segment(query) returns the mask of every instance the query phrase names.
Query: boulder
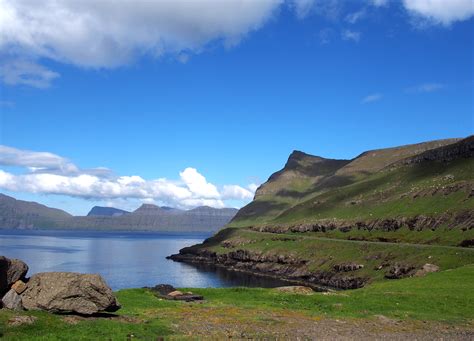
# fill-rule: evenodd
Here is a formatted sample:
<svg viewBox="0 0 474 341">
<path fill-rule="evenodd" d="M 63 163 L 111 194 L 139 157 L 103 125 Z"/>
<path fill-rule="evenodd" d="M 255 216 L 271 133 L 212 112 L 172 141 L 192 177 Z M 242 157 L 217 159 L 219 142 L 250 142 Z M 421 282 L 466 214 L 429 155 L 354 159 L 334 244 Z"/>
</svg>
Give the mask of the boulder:
<svg viewBox="0 0 474 341">
<path fill-rule="evenodd" d="M 20 295 L 13 289 L 11 289 L 3 296 L 2 301 L 3 307 L 8 309 L 15 310 L 23 310 L 22 299 Z"/>
<path fill-rule="evenodd" d="M 12 284 L 19 280 L 24 279 L 28 270 L 27 264 L 20 260 L 16 259 L 10 259 L 0 255 L 0 295 L 6 293 Z"/>
<path fill-rule="evenodd" d="M 154 287 L 150 288 L 147 288 L 154 292 L 160 295 L 167 295 L 172 292 L 178 290 L 171 285 L 167 284 L 159 284 Z"/>
<path fill-rule="evenodd" d="M 167 284 L 160 284 L 148 289 L 152 291 L 157 297 L 170 300 L 178 300 L 190 302 L 193 301 L 200 301 L 204 299 L 203 296 L 194 294 L 192 292 L 188 292 L 184 293 L 178 290 L 172 286 Z"/>
<path fill-rule="evenodd" d="M 11 289 L 15 290 L 18 294 L 22 294 L 25 291 L 27 287 L 25 283 L 21 280 L 17 280 L 11 287 Z"/>
<path fill-rule="evenodd" d="M 304 286 L 285 286 L 283 287 L 278 287 L 274 289 L 274 290 L 287 293 L 304 294 L 308 295 L 309 294 L 313 294 L 314 292 L 314 290 L 312 288 Z"/>
<path fill-rule="evenodd" d="M 55 313 L 75 313 L 89 315 L 101 312 L 112 312 L 117 311 L 120 307 L 111 289 L 102 278 L 99 274 L 84 274 L 68 272 L 46 272 L 34 275 L 30 278 L 27 284 L 27 288 L 22 294 L 23 306 L 28 310 L 43 310 Z"/>
</svg>

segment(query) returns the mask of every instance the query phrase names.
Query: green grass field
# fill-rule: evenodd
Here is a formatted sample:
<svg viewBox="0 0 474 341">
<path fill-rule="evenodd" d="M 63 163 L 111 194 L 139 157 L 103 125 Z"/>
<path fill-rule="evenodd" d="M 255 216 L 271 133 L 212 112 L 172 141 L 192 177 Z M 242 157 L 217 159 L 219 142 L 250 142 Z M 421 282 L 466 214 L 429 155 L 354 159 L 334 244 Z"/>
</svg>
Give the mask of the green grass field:
<svg viewBox="0 0 474 341">
<path fill-rule="evenodd" d="M 156 340 L 162 337 L 169 339 L 192 339 L 195 335 L 221 337 L 225 335 L 238 335 L 243 331 L 264 337 L 266 329 L 272 335 L 285 335 L 285 328 L 291 329 L 296 320 L 303 321 L 309 329 L 311 324 L 326 326 L 342 320 L 350 326 L 370 322 L 377 328 L 389 328 L 377 322 L 381 315 L 390 321 L 400 321 L 392 328 L 428 328 L 434 325 L 473 331 L 474 309 L 474 264 L 433 274 L 420 278 L 413 278 L 376 283 L 362 289 L 330 293 L 315 293 L 311 295 L 289 294 L 278 292 L 273 289 L 243 288 L 213 289 L 190 289 L 205 296 L 204 303 L 190 303 L 158 299 L 147 289 L 134 289 L 122 290 L 116 293 L 123 307 L 114 318 L 92 318 L 69 321 L 71 316 L 54 315 L 43 312 L 14 312 L 0 309 L 0 334 L 3 340 L 125 340 L 129 339 Z M 17 315 L 31 315 L 38 318 L 33 325 L 12 327 L 7 324 L 8 319 Z"/>
</svg>

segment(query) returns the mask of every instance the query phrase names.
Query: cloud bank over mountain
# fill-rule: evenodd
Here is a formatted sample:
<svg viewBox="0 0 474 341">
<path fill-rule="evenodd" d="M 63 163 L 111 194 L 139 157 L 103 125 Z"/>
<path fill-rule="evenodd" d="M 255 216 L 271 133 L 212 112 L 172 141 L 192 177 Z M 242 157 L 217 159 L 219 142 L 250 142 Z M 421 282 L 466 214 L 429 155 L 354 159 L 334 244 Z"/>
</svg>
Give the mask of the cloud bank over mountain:
<svg viewBox="0 0 474 341">
<path fill-rule="evenodd" d="M 252 200 L 255 190 L 255 183 L 245 187 L 237 185 L 225 185 L 220 188 L 210 182 L 194 168 L 188 167 L 179 173 L 179 179 L 175 180 L 161 178 L 146 180 L 137 175 L 125 176 L 117 176 L 109 169 L 102 167 L 90 169 L 81 169 L 69 160 L 53 153 L 22 150 L 5 146 L 0 146 L 0 166 L 21 167 L 27 172 L 17 174 L 0 169 L 0 189 L 15 192 L 21 192 L 41 194 L 53 194 L 97 200 L 114 199 L 138 199 L 144 202 L 157 202 L 172 206 L 186 208 L 204 205 L 219 208 L 228 206 L 226 201 L 234 200 L 246 202 Z"/>
</svg>

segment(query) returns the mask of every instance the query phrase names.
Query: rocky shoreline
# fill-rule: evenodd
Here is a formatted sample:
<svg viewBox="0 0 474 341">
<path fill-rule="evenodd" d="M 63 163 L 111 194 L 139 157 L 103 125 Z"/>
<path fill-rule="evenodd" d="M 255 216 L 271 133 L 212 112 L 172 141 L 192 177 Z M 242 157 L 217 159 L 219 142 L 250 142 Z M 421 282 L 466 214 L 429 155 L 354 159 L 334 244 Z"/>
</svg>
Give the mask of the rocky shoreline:
<svg viewBox="0 0 474 341">
<path fill-rule="evenodd" d="M 312 288 L 317 291 L 323 291 L 343 289 L 354 289 L 363 287 L 368 282 L 368 278 L 346 274 L 342 264 L 340 269 L 332 271 L 310 271 L 305 267 L 307 261 L 283 255 L 275 256 L 271 256 L 258 252 L 251 252 L 247 250 L 239 250 L 233 251 L 227 254 L 217 254 L 214 252 L 203 249 L 186 248 L 181 250 L 179 254 L 172 255 L 166 258 L 176 261 L 193 264 L 210 264 L 224 268 L 229 271 L 242 272 L 250 274 L 275 278 L 288 281 L 289 283 L 307 286 Z M 360 265 L 344 264 L 349 267 Z"/>
</svg>

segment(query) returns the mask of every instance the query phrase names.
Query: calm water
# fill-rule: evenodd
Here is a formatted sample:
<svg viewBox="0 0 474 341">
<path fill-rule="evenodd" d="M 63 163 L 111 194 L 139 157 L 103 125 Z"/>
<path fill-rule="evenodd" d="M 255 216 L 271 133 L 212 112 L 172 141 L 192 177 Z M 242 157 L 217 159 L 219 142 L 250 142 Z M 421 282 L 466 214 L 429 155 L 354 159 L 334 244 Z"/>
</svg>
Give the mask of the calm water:
<svg viewBox="0 0 474 341">
<path fill-rule="evenodd" d="M 30 267 L 29 275 L 39 272 L 50 271 L 69 271 L 85 273 L 98 273 L 102 275 L 113 289 L 153 286 L 160 283 L 167 283 L 179 287 L 211 287 L 252 286 L 271 287 L 288 285 L 284 282 L 262 277 L 231 272 L 209 266 L 197 266 L 174 262 L 164 257 L 178 252 L 181 248 L 201 242 L 210 235 L 200 234 L 174 234 L 115 232 L 44 231 L 22 231 L 0 230 L 0 254 L 10 258 L 18 258 L 24 260 Z"/>
</svg>

